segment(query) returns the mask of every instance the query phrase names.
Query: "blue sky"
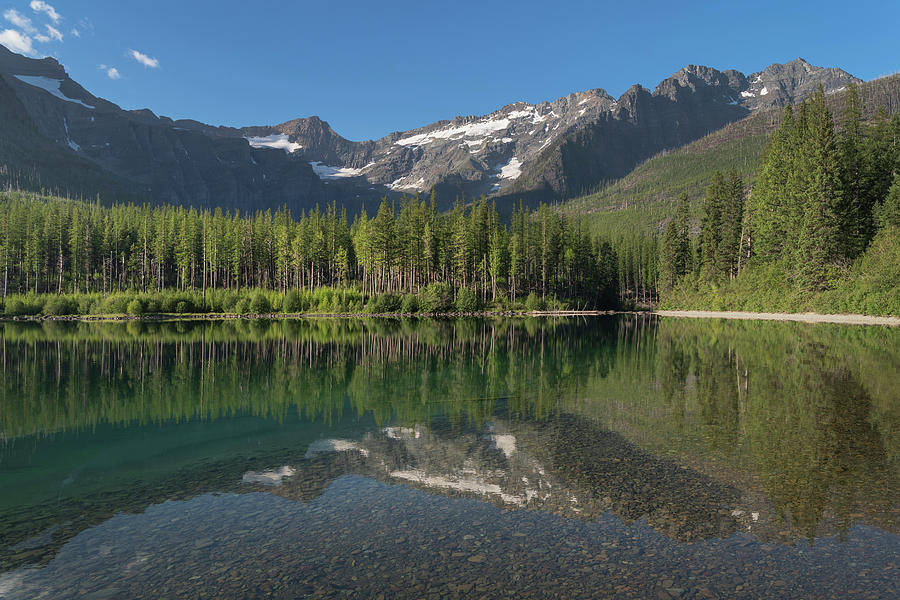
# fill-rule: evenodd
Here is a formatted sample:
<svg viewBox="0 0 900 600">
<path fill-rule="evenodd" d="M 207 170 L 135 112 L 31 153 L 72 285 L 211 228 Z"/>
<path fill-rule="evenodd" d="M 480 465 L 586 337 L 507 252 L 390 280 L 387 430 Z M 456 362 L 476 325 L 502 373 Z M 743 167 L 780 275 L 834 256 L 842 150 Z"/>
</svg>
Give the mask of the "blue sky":
<svg viewBox="0 0 900 600">
<path fill-rule="evenodd" d="M 483 114 L 517 100 L 537 102 L 600 86 L 616 97 L 636 82 L 652 89 L 662 79 L 691 63 L 751 72 L 801 56 L 816 65 L 841 67 L 865 80 L 900 70 L 900 2 L 859 0 L 855 2 L 718 2 L 585 2 L 399 1 L 359 2 L 155 0 L 147 2 L 52 0 L 0 0 L 0 43 L 61 60 L 72 77 L 94 93 L 127 108 L 149 108 L 161 115 L 232 126 L 272 124 L 315 114 L 328 121 L 339 134 L 360 141 L 458 115 Z"/>
</svg>

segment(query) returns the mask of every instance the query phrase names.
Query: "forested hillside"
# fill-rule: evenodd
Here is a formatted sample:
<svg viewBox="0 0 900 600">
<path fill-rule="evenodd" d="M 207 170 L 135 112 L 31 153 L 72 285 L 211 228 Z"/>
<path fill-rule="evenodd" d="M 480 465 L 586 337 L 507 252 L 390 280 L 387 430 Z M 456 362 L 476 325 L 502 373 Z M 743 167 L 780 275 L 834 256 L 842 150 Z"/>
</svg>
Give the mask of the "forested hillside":
<svg viewBox="0 0 900 600">
<path fill-rule="evenodd" d="M 563 212 L 580 216 L 594 234 L 612 236 L 626 232 L 645 233 L 662 232 L 666 223 L 674 214 L 677 200 L 682 193 L 688 196 L 692 232 L 697 233 L 701 211 L 701 200 L 716 171 L 726 172 L 734 168 L 746 181 L 748 187 L 753 184 L 769 137 L 780 125 L 782 109 L 773 109 L 755 113 L 681 148 L 663 152 L 640 165 L 623 178 L 611 183 L 599 191 L 562 204 Z M 889 115 L 900 111 L 900 75 L 893 75 L 860 84 L 857 89 L 860 117 L 864 123 L 872 122 L 882 110 Z M 837 126 L 841 130 L 840 116 L 844 114 L 848 95 L 846 91 L 825 96 L 827 109 L 838 119 Z"/>
<path fill-rule="evenodd" d="M 767 145 L 754 186 L 747 197 L 739 174 L 715 174 L 703 201 L 699 236 L 692 242 L 689 235 L 687 196 L 682 194 L 675 217 L 668 223 L 661 247 L 661 286 L 664 304 L 669 306 L 724 309 L 799 310 L 900 314 L 900 112 L 890 117 L 884 109 L 865 121 L 859 91 L 853 85 L 846 94 L 838 132 L 822 91 L 796 108 L 786 107 L 780 124 Z"/>
</svg>

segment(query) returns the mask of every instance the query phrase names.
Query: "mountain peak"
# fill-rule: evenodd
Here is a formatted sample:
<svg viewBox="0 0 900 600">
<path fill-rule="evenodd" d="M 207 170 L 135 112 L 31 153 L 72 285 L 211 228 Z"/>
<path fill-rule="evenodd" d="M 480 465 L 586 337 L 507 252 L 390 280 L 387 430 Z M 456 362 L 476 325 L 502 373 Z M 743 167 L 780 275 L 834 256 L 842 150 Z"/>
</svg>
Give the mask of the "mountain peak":
<svg viewBox="0 0 900 600">
<path fill-rule="evenodd" d="M 741 90 L 742 103 L 753 109 L 765 108 L 797 103 L 805 97 L 814 92 L 821 85 L 826 93 L 834 93 L 843 89 L 851 83 L 861 83 L 862 81 L 841 69 L 820 67 L 811 64 L 803 58 L 799 57 L 784 64 L 773 63 L 761 71 L 753 73 L 748 77 L 749 83 L 747 88 Z"/>
<path fill-rule="evenodd" d="M 30 58 L 13 52 L 0 43 L 0 72 L 12 75 L 33 76 L 42 76 L 57 79 L 64 79 L 68 76 L 63 66 L 53 57 L 38 59 Z"/>
</svg>

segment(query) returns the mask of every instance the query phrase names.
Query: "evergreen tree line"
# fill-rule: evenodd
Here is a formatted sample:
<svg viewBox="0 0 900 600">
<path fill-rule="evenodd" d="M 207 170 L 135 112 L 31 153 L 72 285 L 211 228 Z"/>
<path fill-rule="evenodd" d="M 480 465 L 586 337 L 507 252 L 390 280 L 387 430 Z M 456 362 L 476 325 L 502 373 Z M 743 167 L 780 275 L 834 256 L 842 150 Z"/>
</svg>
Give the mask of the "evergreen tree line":
<svg viewBox="0 0 900 600">
<path fill-rule="evenodd" d="M 658 299 L 657 291 L 660 283 L 659 236 L 651 232 L 637 231 L 612 237 L 612 245 L 618 258 L 619 290 L 626 305 L 653 305 Z"/>
<path fill-rule="evenodd" d="M 798 289 L 812 293 L 830 288 L 847 273 L 854 260 L 863 254 L 879 231 L 900 221 L 900 116 L 888 117 L 883 109 L 871 123 L 863 123 L 857 87 L 851 86 L 838 133 L 821 88 L 797 107 L 786 106 L 780 127 L 773 133 L 759 169 L 756 183 L 746 198 L 744 182 L 736 172 L 715 174 L 704 198 L 699 233 L 693 245 L 690 238 L 689 208 L 686 196 L 679 198 L 675 215 L 667 225 L 661 246 L 660 265 L 662 290 L 672 290 L 685 275 L 692 274 L 701 283 L 717 285 L 733 279 L 747 266 L 777 264 Z"/>
<path fill-rule="evenodd" d="M 402 198 L 398 206 L 385 200 L 373 217 L 363 211 L 350 222 L 346 211 L 331 205 L 323 211 L 317 208 L 296 218 L 287 210 L 258 212 L 253 215 L 170 206 L 102 205 L 7 191 L 0 202 L 0 276 L 3 296 L 26 293 L 83 294 L 127 291 L 158 292 L 224 290 L 313 290 L 325 287 L 355 290 L 361 296 L 420 294 L 424 289 L 439 283 L 455 300 L 462 294 L 472 306 L 503 306 L 533 297 L 540 304 L 558 297 L 580 307 L 613 307 L 618 301 L 620 259 L 607 241 L 591 238 L 576 219 L 568 219 L 544 205 L 532 212 L 520 206 L 507 224 L 501 222 L 495 206 L 483 198 L 470 206 L 458 204 L 446 214 L 438 211 L 433 193 L 429 203 L 417 196 Z"/>
</svg>

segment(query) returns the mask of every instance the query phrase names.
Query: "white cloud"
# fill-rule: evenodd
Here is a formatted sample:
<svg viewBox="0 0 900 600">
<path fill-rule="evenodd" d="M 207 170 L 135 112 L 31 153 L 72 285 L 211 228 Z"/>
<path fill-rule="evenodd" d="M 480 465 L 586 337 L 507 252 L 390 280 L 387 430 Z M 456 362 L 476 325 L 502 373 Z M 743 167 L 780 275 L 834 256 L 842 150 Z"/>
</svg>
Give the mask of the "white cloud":
<svg viewBox="0 0 900 600">
<path fill-rule="evenodd" d="M 121 75 L 118 70 L 114 67 L 109 66 L 105 64 L 101 64 L 97 67 L 101 70 L 105 71 L 110 79 L 116 80 L 117 79 L 121 79 Z"/>
<path fill-rule="evenodd" d="M 48 32 L 49 37 L 57 41 L 63 41 L 63 34 L 58 30 L 50 25 L 45 25 Z"/>
<path fill-rule="evenodd" d="M 130 56 L 139 62 L 147 67 L 154 68 L 159 68 L 159 61 L 155 58 L 151 58 L 151 57 L 136 50 L 130 50 Z"/>
<path fill-rule="evenodd" d="M 30 3 L 30 8 L 36 12 L 43 12 L 57 25 L 62 18 L 61 15 L 56 11 L 54 7 L 41 0 L 32 0 Z"/>
<path fill-rule="evenodd" d="M 0 44 L 5 45 L 10 51 L 28 55 L 34 55 L 35 53 L 31 38 L 15 30 L 8 29 L 0 32 Z"/>
<path fill-rule="evenodd" d="M 72 28 L 70 32 L 74 37 L 79 38 L 81 37 L 81 35 L 78 29 L 74 28 Z"/>
<path fill-rule="evenodd" d="M 3 17 L 8 21 L 21 30 L 19 33 L 24 38 L 28 37 L 40 43 L 46 43 L 54 40 L 59 41 L 63 41 L 63 34 L 57 29 L 49 24 L 45 25 L 47 33 L 41 33 L 36 29 L 31 20 L 14 9 L 9 9 L 3 12 Z"/>
<path fill-rule="evenodd" d="M 36 30 L 32 24 L 31 20 L 14 9 L 8 9 L 3 14 L 4 18 L 27 34 L 32 34 L 36 33 Z"/>
</svg>

